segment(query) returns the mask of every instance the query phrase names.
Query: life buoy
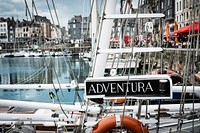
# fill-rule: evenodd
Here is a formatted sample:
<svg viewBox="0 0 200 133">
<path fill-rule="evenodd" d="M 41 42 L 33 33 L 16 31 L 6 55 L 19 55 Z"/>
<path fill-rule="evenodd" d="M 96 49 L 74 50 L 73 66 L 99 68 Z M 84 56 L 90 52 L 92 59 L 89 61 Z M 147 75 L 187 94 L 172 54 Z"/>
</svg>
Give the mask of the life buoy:
<svg viewBox="0 0 200 133">
<path fill-rule="evenodd" d="M 117 126 L 122 126 L 126 129 L 131 131 L 133 133 L 148 133 L 148 129 L 139 121 L 129 116 L 124 116 L 120 115 L 122 116 L 113 116 L 107 117 L 98 122 L 98 123 L 93 129 L 91 133 L 105 133 L 109 131 Z"/>
</svg>

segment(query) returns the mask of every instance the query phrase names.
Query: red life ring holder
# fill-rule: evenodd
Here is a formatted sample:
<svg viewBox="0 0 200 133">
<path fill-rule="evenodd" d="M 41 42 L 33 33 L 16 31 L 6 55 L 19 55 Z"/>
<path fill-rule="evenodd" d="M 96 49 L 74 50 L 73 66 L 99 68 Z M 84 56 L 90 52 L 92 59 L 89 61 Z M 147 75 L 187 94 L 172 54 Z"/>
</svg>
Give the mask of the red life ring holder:
<svg viewBox="0 0 200 133">
<path fill-rule="evenodd" d="M 119 126 L 123 126 L 124 128 L 129 130 L 133 133 L 148 133 L 148 129 L 139 121 L 129 116 L 124 116 L 124 117 L 122 115 L 118 116 L 120 117 L 120 122 Z M 117 123 L 117 117 L 115 116 L 109 116 L 111 117 L 107 117 L 98 122 L 96 126 L 93 129 L 91 133 L 105 133 L 116 127 Z M 122 122 L 122 117 L 123 117 L 123 121 Z"/>
</svg>

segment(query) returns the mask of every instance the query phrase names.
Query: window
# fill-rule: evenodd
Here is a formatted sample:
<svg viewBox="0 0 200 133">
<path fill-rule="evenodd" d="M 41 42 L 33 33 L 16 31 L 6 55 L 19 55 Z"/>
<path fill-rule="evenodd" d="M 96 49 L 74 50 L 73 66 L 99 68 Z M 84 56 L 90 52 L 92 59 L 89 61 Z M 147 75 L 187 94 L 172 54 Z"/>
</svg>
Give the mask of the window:
<svg viewBox="0 0 200 133">
<path fill-rule="evenodd" d="M 177 12 L 178 10 L 178 1 L 177 3 Z"/>
<path fill-rule="evenodd" d="M 168 0 L 168 6 L 170 6 L 170 2 L 172 1 Z"/>
<path fill-rule="evenodd" d="M 185 0 L 183 0 L 183 9 L 185 9 Z"/>
<path fill-rule="evenodd" d="M 188 0 L 186 0 L 186 2 L 185 7 L 188 8 L 189 4 L 188 5 Z"/>
<path fill-rule="evenodd" d="M 181 0 L 179 5 L 180 7 L 180 11 L 181 9 Z"/>
<path fill-rule="evenodd" d="M 24 37 L 28 37 L 28 35 L 26 34 L 24 34 Z"/>
<path fill-rule="evenodd" d="M 177 23 L 178 21 L 178 15 L 177 17 Z"/>
</svg>

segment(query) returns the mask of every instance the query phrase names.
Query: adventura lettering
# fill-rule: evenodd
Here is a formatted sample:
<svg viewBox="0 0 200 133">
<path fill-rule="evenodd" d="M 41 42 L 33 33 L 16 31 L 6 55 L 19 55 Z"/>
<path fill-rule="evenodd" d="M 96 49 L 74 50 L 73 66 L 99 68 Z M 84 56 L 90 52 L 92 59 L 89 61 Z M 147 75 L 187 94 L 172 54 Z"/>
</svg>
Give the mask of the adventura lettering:
<svg viewBox="0 0 200 133">
<path fill-rule="evenodd" d="M 147 92 L 152 92 L 154 91 L 150 82 L 128 82 L 130 83 L 125 82 L 121 83 L 116 83 L 116 82 L 114 83 L 91 83 L 88 90 L 88 94 L 100 94 L 111 93 L 113 94 L 118 93 L 122 93 L 126 92 L 126 88 L 127 90 L 127 92 L 134 93 L 143 93 L 145 94 Z"/>
</svg>

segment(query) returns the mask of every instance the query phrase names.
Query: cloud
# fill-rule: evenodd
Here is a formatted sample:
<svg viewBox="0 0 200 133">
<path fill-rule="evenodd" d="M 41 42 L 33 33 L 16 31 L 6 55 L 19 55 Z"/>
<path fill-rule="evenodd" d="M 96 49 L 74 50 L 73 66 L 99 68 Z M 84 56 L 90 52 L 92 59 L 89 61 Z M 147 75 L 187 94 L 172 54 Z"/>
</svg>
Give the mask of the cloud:
<svg viewBox="0 0 200 133">
<path fill-rule="evenodd" d="M 21 0 L 10 0 L 11 3 L 14 3 L 19 4 L 20 2 L 20 4 L 25 2 Z M 4 0 L 4 1 L 5 1 L 6 0 Z"/>
<path fill-rule="evenodd" d="M 88 16 L 90 11 L 90 0 L 54 0 L 56 9 L 61 26 L 67 26 L 67 24 L 68 20 L 69 20 L 76 15 Z M 1 14 L 0 16 L 17 16 L 18 19 L 23 20 L 21 19 L 26 19 L 25 12 L 25 4 L 24 0 L 1 0 L 0 9 Z M 47 5 L 46 0 L 34 0 L 36 8 L 37 8 L 38 15 L 45 16 L 52 22 L 52 21 L 49 10 Z M 53 8 L 52 1 L 50 0 L 48 0 L 53 17 L 55 21 L 55 24 L 58 24 L 56 20 L 56 16 L 54 11 Z M 30 12 L 32 12 L 32 0 L 26 0 L 29 7 Z M 119 4 L 116 6 L 119 7 Z M 117 0 L 118 2 L 120 1 L 118 0 Z M 98 5 L 101 6 L 103 5 Z"/>
</svg>

